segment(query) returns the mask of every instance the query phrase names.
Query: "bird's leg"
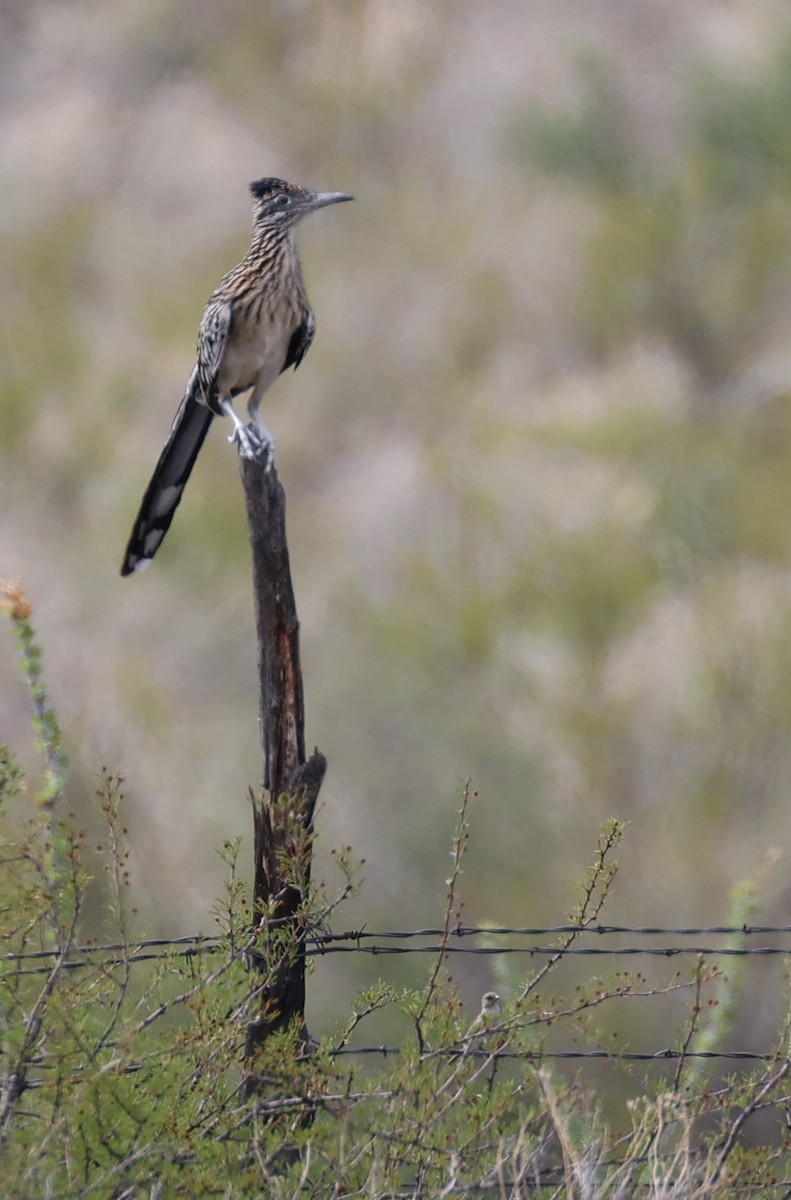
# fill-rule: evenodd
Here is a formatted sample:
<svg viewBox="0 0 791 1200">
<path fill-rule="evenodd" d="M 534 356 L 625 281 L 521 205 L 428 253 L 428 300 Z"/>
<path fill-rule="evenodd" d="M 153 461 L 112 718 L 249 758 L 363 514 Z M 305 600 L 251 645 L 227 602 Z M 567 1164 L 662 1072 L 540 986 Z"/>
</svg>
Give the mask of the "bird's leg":
<svg viewBox="0 0 791 1200">
<path fill-rule="evenodd" d="M 247 430 L 262 447 L 262 451 L 267 453 L 269 460 L 267 468 L 271 467 L 274 456 L 275 442 L 271 432 L 256 408 L 250 408 L 250 423 L 246 426 Z"/>
<path fill-rule="evenodd" d="M 252 437 L 262 448 L 261 453 L 266 453 L 269 458 L 265 469 L 269 470 L 272 464 L 274 456 L 274 437 L 260 415 L 259 409 L 263 396 L 272 382 L 271 373 L 263 369 L 259 374 L 256 382 L 247 404 L 250 420 L 246 428 Z"/>
<path fill-rule="evenodd" d="M 274 449 L 274 440 L 262 421 L 257 421 L 246 426 L 236 414 L 230 400 L 226 399 L 220 403 L 221 410 L 231 419 L 233 426 L 233 431 L 227 440 L 238 445 L 238 452 L 241 457 L 249 459 L 265 458 L 267 471 L 272 465 Z"/>
</svg>

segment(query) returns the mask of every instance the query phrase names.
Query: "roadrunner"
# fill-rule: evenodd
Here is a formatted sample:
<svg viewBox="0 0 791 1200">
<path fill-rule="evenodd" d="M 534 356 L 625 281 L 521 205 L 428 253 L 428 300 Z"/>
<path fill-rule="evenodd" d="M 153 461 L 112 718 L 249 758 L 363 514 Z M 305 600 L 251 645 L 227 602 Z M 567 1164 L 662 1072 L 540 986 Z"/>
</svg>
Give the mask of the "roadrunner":
<svg viewBox="0 0 791 1200">
<path fill-rule="evenodd" d="M 213 417 L 228 416 L 234 427 L 228 441 L 235 442 L 242 457 L 266 459 L 268 469 L 272 461 L 275 442 L 258 412 L 262 397 L 280 373 L 302 361 L 314 338 L 315 322 L 304 285 L 293 232 L 298 221 L 318 208 L 353 199 L 348 193 L 313 192 L 275 178 L 264 178 L 249 185 L 254 200 L 252 244 L 244 260 L 225 275 L 207 303 L 199 327 L 196 364 L 136 518 L 121 567 L 124 576 L 147 567 L 165 537 Z M 233 398 L 252 389 L 248 402 L 250 423 L 245 426 L 233 409 Z"/>
</svg>

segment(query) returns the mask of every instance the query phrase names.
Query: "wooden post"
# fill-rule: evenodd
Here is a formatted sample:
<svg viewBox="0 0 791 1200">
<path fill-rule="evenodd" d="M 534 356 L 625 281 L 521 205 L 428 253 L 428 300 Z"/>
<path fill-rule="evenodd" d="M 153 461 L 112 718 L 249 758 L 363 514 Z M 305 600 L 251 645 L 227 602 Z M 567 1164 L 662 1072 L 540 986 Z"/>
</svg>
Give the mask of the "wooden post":
<svg viewBox="0 0 791 1200">
<path fill-rule="evenodd" d="M 305 1046 L 309 1040 L 304 1020 L 305 992 L 304 928 L 301 913 L 310 878 L 314 810 L 327 762 L 317 750 L 306 761 L 304 743 L 304 703 L 299 651 L 299 628 L 291 576 L 285 526 L 285 494 L 274 467 L 267 471 L 259 460 L 239 459 L 245 497 L 252 557 L 259 682 L 259 712 L 266 797 L 253 797 L 254 845 L 254 920 L 257 930 L 264 926 L 278 935 L 268 943 L 279 949 L 253 956 L 253 963 L 266 977 L 255 1003 L 255 1012 L 247 1028 L 245 1055 L 248 1059 L 268 1036 L 295 1024 Z M 248 1095 L 256 1092 L 255 1076 L 250 1075 L 245 1088 Z M 290 944 L 294 949 L 284 954 L 283 947 Z"/>
</svg>

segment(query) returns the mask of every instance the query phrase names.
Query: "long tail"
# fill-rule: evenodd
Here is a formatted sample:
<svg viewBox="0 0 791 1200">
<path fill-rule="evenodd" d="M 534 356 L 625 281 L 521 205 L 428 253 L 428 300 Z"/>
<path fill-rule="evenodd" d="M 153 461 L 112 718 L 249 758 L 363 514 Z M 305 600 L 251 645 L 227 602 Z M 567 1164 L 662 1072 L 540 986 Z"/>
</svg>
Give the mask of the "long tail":
<svg viewBox="0 0 791 1200">
<path fill-rule="evenodd" d="M 210 410 L 196 399 L 197 381 L 192 378 L 176 415 L 168 440 L 163 449 L 143 499 L 128 542 L 121 568 L 121 576 L 146 569 L 161 543 L 171 523 L 196 459 L 214 416 Z"/>
</svg>

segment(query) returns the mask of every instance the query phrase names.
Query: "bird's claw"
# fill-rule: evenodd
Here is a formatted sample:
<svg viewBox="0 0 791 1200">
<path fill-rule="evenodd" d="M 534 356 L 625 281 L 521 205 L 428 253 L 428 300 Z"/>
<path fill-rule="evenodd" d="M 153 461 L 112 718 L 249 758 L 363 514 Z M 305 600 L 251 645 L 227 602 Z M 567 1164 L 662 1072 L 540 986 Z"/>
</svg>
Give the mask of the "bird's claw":
<svg viewBox="0 0 791 1200">
<path fill-rule="evenodd" d="M 265 470 L 270 471 L 274 455 L 274 443 L 271 437 L 264 437 L 254 426 L 238 424 L 228 438 L 229 442 L 237 444 L 239 456 L 249 460 L 265 460 Z"/>
</svg>

